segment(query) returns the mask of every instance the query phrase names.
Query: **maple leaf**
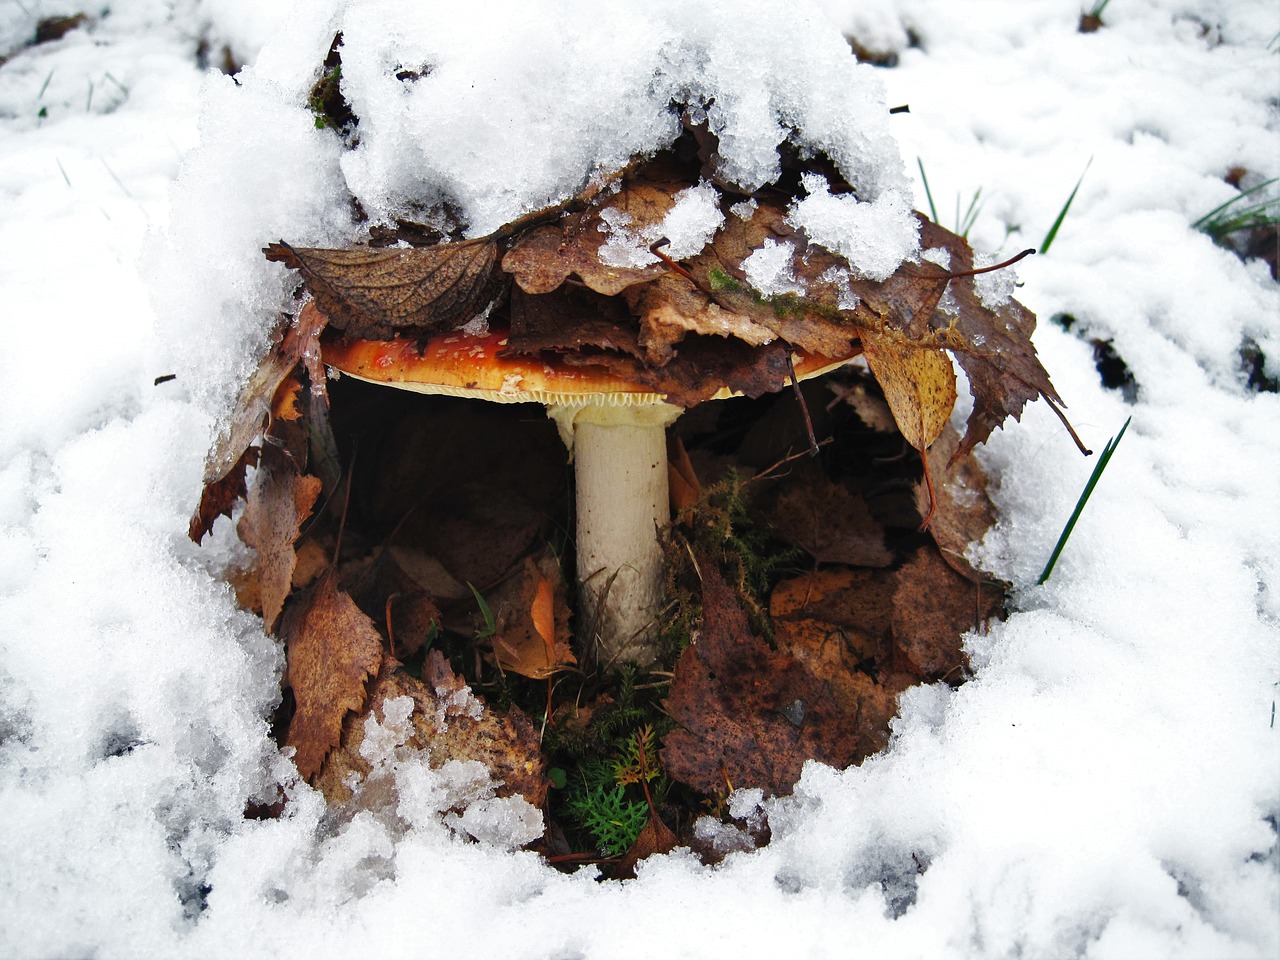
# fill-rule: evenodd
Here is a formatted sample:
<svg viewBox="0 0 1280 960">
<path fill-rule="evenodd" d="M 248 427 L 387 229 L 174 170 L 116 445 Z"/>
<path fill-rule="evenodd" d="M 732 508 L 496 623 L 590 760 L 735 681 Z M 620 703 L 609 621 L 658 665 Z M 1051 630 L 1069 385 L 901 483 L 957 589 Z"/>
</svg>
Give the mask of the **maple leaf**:
<svg viewBox="0 0 1280 960">
<path fill-rule="evenodd" d="M 294 546 L 303 523 L 310 515 L 323 485 L 318 478 L 299 474 L 291 461 L 275 447 L 267 446 L 263 453 L 262 463 L 247 497 L 245 513 L 238 529 L 241 540 L 257 552 L 257 567 L 264 622 L 268 632 L 273 629 L 292 586 L 297 557 Z"/>
<path fill-rule="evenodd" d="M 497 262 L 499 245 L 489 237 L 475 240 L 450 242 L 422 248 L 381 248 L 365 247 L 330 249 L 293 247 L 281 240 L 263 249 L 267 259 L 300 271 L 308 290 L 335 328 L 362 339 L 391 339 L 397 331 L 408 330 L 419 334 L 461 326 L 482 310 L 498 292 Z"/>
<path fill-rule="evenodd" d="M 367 616 L 361 612 L 349 595 L 339 589 L 333 572 L 322 577 L 286 612 L 280 631 L 286 643 L 289 683 L 297 705 L 284 743 L 295 748 L 295 763 L 304 779 L 312 780 L 319 772 L 329 751 L 340 742 L 344 718 L 351 712 L 364 709 L 366 702 L 366 684 L 378 671 L 382 662 L 382 639 Z"/>
</svg>

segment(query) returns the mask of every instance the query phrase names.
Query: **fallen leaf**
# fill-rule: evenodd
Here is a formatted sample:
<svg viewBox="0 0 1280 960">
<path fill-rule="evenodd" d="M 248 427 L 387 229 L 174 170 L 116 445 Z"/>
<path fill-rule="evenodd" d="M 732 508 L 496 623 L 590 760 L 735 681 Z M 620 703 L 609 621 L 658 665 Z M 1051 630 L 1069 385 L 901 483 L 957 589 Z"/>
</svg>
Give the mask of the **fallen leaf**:
<svg viewBox="0 0 1280 960">
<path fill-rule="evenodd" d="M 198 544 L 209 531 L 219 516 L 231 516 L 236 503 L 245 498 L 247 487 L 246 469 L 257 464 L 259 451 L 257 447 L 247 447 L 232 468 L 217 479 L 207 483 L 202 490 L 200 501 L 190 521 L 188 533 L 190 539 Z"/>
<path fill-rule="evenodd" d="M 631 879 L 635 877 L 636 867 L 641 860 L 656 854 L 668 853 L 678 845 L 678 838 L 657 815 L 651 813 L 650 817 L 631 847 L 617 864 L 613 872 L 614 879 Z"/>
<path fill-rule="evenodd" d="M 950 358 L 941 350 L 921 347 L 900 337 L 867 331 L 862 334 L 863 349 L 868 365 L 880 384 L 899 430 L 910 445 L 923 453 L 933 442 L 948 423 L 956 401 L 955 376 Z"/>
<path fill-rule="evenodd" d="M 992 575 L 974 567 L 965 556 L 970 546 L 980 542 L 995 522 L 995 511 L 987 493 L 985 472 L 971 453 L 952 459 L 961 439 L 955 429 L 947 428 L 942 432 L 934 447 L 940 461 L 949 464 L 934 486 L 936 512 L 928 529 L 942 557 L 954 570 L 973 582 L 986 582 L 998 589 L 1008 586 Z M 915 488 L 916 506 L 923 518 L 929 507 L 929 494 L 922 480 Z"/>
<path fill-rule="evenodd" d="M 661 223 L 675 202 L 674 196 L 688 184 L 632 181 L 622 186 L 618 193 L 585 211 L 568 215 L 560 224 L 535 227 L 503 256 L 502 269 L 511 275 L 523 291 L 530 294 L 545 294 L 556 290 L 571 276 L 577 276 L 589 289 L 608 296 L 615 296 L 631 285 L 655 279 L 667 272 L 668 267 L 654 256 L 649 264 L 637 267 L 611 265 L 601 260 L 600 251 L 612 235 L 609 221 L 625 220 L 625 228 L 638 234 Z"/>
<path fill-rule="evenodd" d="M 206 492 L 229 475 L 244 469 L 246 452 L 262 432 L 281 384 L 300 363 L 307 367 L 313 380 L 323 391 L 324 375 L 319 359 L 319 336 L 327 322 L 326 316 L 308 306 L 301 310 L 297 318 L 282 325 L 270 347 L 240 393 L 226 428 L 216 438 L 206 459 L 204 477 L 204 488 Z M 202 500 L 190 525 L 189 534 L 197 543 L 207 532 L 218 513 L 212 513 L 207 523 L 202 518 L 213 506 L 206 509 L 204 502 L 206 494 L 202 492 Z M 233 480 L 232 486 L 209 494 L 215 504 L 222 505 L 228 493 L 237 487 Z"/>
<path fill-rule="evenodd" d="M 640 325 L 639 341 L 644 348 L 649 362 L 660 365 L 669 361 L 674 354 L 674 347 L 689 333 L 736 338 L 752 346 L 764 345 L 777 339 L 777 333 L 749 317 L 723 308 L 686 279 L 669 274 L 651 282 L 631 287 L 623 293 L 633 313 L 638 317 Z"/>
<path fill-rule="evenodd" d="M 831 481 L 821 469 L 805 469 L 800 465 L 793 473 L 789 486 L 780 495 L 767 516 L 768 521 L 781 538 L 803 549 L 820 563 L 841 563 L 856 566 L 887 567 L 895 558 L 884 546 L 884 528 L 875 520 L 863 499 L 851 492 L 842 484 Z"/>
<path fill-rule="evenodd" d="M 422 248 L 384 248 L 362 247 L 339 249 L 295 248 L 281 240 L 263 249 L 267 259 L 299 271 L 309 292 L 335 328 L 362 339 L 391 339 L 397 332 L 406 331 L 418 335 L 462 326 L 487 306 L 498 292 L 496 272 L 498 245 L 489 238 L 450 242 Z"/>
<path fill-rule="evenodd" d="M 414 701 L 409 720 L 413 728 L 403 746 L 406 751 L 424 753 L 430 766 L 437 768 L 450 761 L 479 761 L 498 784 L 497 796 L 521 795 L 537 808 L 545 805 L 548 783 L 537 730 L 515 706 L 505 713 L 490 707 L 458 677 L 438 650 L 429 651 L 420 681 L 398 669 L 384 668 L 370 687 L 366 706 L 347 716 L 341 727 L 341 747 L 330 754 L 315 784 L 330 803 L 344 803 L 352 797 L 351 784 L 365 779 L 372 765 L 362 753 L 368 716 L 381 721 L 385 701 L 408 696 Z"/>
<path fill-rule="evenodd" d="M 892 627 L 895 649 L 903 668 L 926 681 L 944 680 L 959 681 L 968 669 L 968 662 L 961 643 L 964 634 L 983 625 L 1003 608 L 1003 591 L 970 582 L 946 564 L 935 548 L 928 545 L 919 549 L 911 560 L 896 573 Z"/>
<path fill-rule="evenodd" d="M 669 432 L 667 440 L 668 462 L 668 478 L 669 496 L 673 515 L 678 517 L 696 503 L 702 491 L 702 486 L 684 445 L 678 434 Z"/>
<path fill-rule="evenodd" d="M 544 679 L 576 663 L 570 644 L 569 611 L 563 574 L 556 558 L 547 551 L 539 558 L 526 557 L 518 575 L 509 580 L 487 598 L 496 620 L 496 632 L 492 639 L 493 652 L 499 667 L 534 679 Z"/>
<path fill-rule="evenodd" d="M 789 794 L 806 759 L 816 759 L 841 769 L 858 760 L 858 717 L 841 706 L 829 684 L 813 675 L 792 655 L 773 651 L 760 639 L 752 635 L 742 608 L 709 557 L 699 564 L 703 578 L 703 616 L 700 634 L 678 659 L 666 707 L 678 727 L 665 737 L 661 755 L 664 768 L 673 778 L 706 794 L 722 794 L 740 787 L 760 787 L 769 795 Z"/>
<path fill-rule="evenodd" d="M 364 613 L 387 634 L 391 655 L 402 662 L 422 649 L 433 632 L 439 630 L 442 617 L 433 597 L 410 575 L 401 566 L 394 551 L 382 550 L 364 563 L 347 565 L 342 568 L 343 582 L 347 584 L 353 599 Z"/>
<path fill-rule="evenodd" d="M 362 613 L 351 598 L 337 587 L 334 574 L 325 575 L 285 613 L 280 632 L 286 644 L 289 683 L 297 706 L 284 743 L 296 749 L 294 760 L 301 775 L 309 781 L 316 777 L 331 749 L 340 743 L 344 718 L 351 712 L 366 708 L 366 685 L 382 664 L 382 639 L 367 616 Z"/>
<path fill-rule="evenodd" d="M 266 629 L 272 631 L 293 585 L 293 577 L 297 559 L 294 546 L 304 521 L 309 517 L 323 485 L 318 478 L 299 475 L 291 462 L 273 446 L 266 446 L 253 486 L 248 493 L 245 512 L 238 529 L 242 541 L 257 552 L 257 568 Z"/>
</svg>

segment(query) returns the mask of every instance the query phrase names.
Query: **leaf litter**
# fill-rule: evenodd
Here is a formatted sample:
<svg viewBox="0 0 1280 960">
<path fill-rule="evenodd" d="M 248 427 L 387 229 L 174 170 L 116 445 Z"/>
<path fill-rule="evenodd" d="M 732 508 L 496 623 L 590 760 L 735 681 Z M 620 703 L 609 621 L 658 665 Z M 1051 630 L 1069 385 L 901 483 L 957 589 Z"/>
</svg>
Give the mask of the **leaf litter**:
<svg viewBox="0 0 1280 960">
<path fill-rule="evenodd" d="M 847 767 L 885 748 L 899 693 L 918 682 L 963 683 L 967 670 L 962 636 L 1002 615 L 1005 588 L 964 559 L 993 517 L 973 448 L 1034 398 L 1062 406 L 1030 342 L 1035 316 L 975 283 L 974 256 L 965 240 L 916 214 L 922 249 L 946 253 L 906 262 L 884 280 L 868 279 L 792 223 L 791 203 L 772 186 L 747 197 L 716 177 L 707 139 L 690 130 L 668 153 L 638 162 L 565 202 L 476 239 L 434 237 L 407 223 L 371 230 L 368 244 L 330 250 L 271 243 L 265 255 L 297 272 L 305 298 L 243 390 L 229 427 L 214 445 L 190 535 L 198 541 L 243 498 L 240 536 L 256 553 L 256 603 L 287 646 L 289 693 L 278 725 L 301 773 L 336 804 L 357 803 L 376 772 L 367 738 L 393 720 L 403 732 L 396 747 L 439 765 L 478 761 L 500 796 L 521 796 L 543 812 L 542 837 L 530 844 L 558 864 L 607 853 L 615 876 L 632 876 L 638 859 L 685 843 L 701 850 L 699 817 L 734 821 L 735 797 L 787 795 L 808 759 Z M 670 432 L 674 525 L 665 532 L 669 577 L 663 661 L 649 671 L 602 670 L 574 646 L 570 488 L 564 452 L 539 409 L 477 413 L 457 399 L 400 396 L 348 379 L 327 386 L 320 351 L 333 340 L 402 338 L 415 344 L 474 323 L 506 329 L 505 350 L 607 369 L 690 409 L 723 381 L 743 397 L 677 422 Z M 782 388 L 789 355 L 864 360 L 827 376 L 831 398 L 818 460 L 795 463 L 796 449 L 752 430 L 783 409 L 794 424 L 802 407 Z M 706 239 L 676 253 L 664 232 L 693 193 L 712 198 Z M 962 437 L 948 426 L 957 399 L 953 359 L 966 374 L 975 404 Z M 823 157 L 798 170 L 802 189 L 848 191 Z M 326 572 L 294 580 L 302 551 L 327 559 Z M 775 465 L 760 471 L 762 448 Z"/>
</svg>

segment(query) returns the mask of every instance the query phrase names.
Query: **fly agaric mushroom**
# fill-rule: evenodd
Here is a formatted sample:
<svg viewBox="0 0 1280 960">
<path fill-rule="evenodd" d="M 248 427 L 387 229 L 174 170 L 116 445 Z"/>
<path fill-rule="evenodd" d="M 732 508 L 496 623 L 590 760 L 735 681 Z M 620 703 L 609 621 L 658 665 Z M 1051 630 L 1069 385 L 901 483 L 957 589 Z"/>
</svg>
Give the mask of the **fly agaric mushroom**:
<svg viewBox="0 0 1280 960">
<path fill-rule="evenodd" d="M 357 379 L 421 393 L 474 398 L 503 403 L 543 403 L 574 459 L 576 486 L 576 553 L 580 603 L 579 630 L 605 668 L 631 661 L 647 667 L 657 658 L 655 629 L 665 583 L 659 532 L 669 521 L 667 452 L 665 430 L 683 411 L 664 395 L 611 374 L 602 367 L 567 364 L 537 356 L 503 356 L 507 333 L 499 331 L 475 336 L 456 330 L 434 336 L 420 347 L 416 340 L 337 340 L 324 344 L 324 364 Z M 835 359 L 797 353 L 793 361 L 797 379 L 823 374 L 847 362 L 850 357 Z M 720 387 L 712 399 L 734 396 L 729 387 Z M 773 389 L 786 387 L 784 378 Z"/>
</svg>

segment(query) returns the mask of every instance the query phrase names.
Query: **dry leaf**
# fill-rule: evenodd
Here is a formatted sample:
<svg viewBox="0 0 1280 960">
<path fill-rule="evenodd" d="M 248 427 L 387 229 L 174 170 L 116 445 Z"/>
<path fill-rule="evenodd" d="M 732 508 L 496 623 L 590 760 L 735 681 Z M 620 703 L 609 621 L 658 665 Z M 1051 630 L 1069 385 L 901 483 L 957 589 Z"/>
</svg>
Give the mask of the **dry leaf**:
<svg viewBox="0 0 1280 960">
<path fill-rule="evenodd" d="M 802 464 L 795 469 L 793 482 L 779 496 L 768 516 L 769 523 L 783 540 L 802 548 L 820 563 L 842 563 L 857 566 L 884 567 L 893 563 L 893 555 L 885 548 L 883 527 L 875 520 L 863 499 L 850 492 L 844 485 L 833 482 L 819 469 L 805 469 Z"/>
<path fill-rule="evenodd" d="M 974 567 L 965 557 L 968 548 L 982 540 L 995 521 L 995 510 L 987 494 L 985 473 L 971 453 L 952 459 L 961 439 L 955 430 L 948 428 L 942 432 L 934 447 L 939 462 L 948 463 L 947 469 L 934 484 L 936 511 L 929 529 L 942 557 L 954 570 L 973 582 L 987 581 L 998 590 L 1008 586 L 997 578 Z M 915 488 L 916 506 L 923 518 L 930 504 L 928 491 L 922 480 Z"/>
<path fill-rule="evenodd" d="M 303 523 L 310 515 L 322 485 L 320 479 L 309 476 L 299 476 L 291 461 L 269 445 L 264 451 L 262 462 L 247 498 L 245 512 L 239 527 L 240 540 L 257 551 L 257 568 L 266 629 L 271 632 L 293 586 L 293 578 L 297 559 L 294 546 Z"/>
<path fill-rule="evenodd" d="M 703 619 L 699 636 L 678 658 L 666 708 L 679 727 L 665 738 L 661 753 L 664 769 L 677 780 L 707 794 L 722 794 L 739 787 L 760 787 L 773 796 L 790 792 L 806 759 L 817 759 L 842 769 L 859 758 L 858 717 L 839 702 L 830 685 L 786 653 L 772 651 L 764 641 L 752 635 L 740 605 L 709 558 L 699 564 L 703 578 Z"/>
<path fill-rule="evenodd" d="M 462 326 L 489 304 L 498 292 L 496 265 L 499 247 L 490 238 L 482 239 L 439 244 L 423 248 L 382 248 L 362 247 L 343 249 L 296 248 L 280 240 L 263 249 L 268 259 L 299 271 L 319 307 L 335 328 L 362 339 L 390 339 L 398 332 L 421 334 Z"/>
<path fill-rule="evenodd" d="M 893 638 L 902 667 L 924 680 L 960 680 L 968 666 L 961 639 L 964 634 L 981 626 L 1003 608 L 1003 592 L 971 582 L 947 565 L 932 546 L 924 546 L 896 573 L 897 584 L 893 599 Z"/>
<path fill-rule="evenodd" d="M 519 575 L 509 581 L 487 598 L 498 628 L 492 639 L 494 655 L 500 667 L 534 679 L 544 679 L 576 663 L 570 644 L 569 611 L 563 574 L 554 556 L 546 552 L 539 559 L 525 558 Z"/>
<path fill-rule="evenodd" d="M 243 481 L 232 481 L 231 486 L 213 490 L 230 475 L 243 472 L 248 449 L 261 434 L 281 384 L 300 363 L 307 367 L 313 382 L 323 391 L 324 378 L 319 359 L 319 336 L 328 320 L 317 310 L 304 308 L 297 318 L 283 326 L 276 340 L 261 361 L 241 392 L 227 427 L 216 439 L 206 459 L 202 499 L 191 522 L 189 536 L 198 543 L 208 531 L 217 515 L 214 508 L 226 506 L 221 515 L 227 515 L 234 500 L 226 501 L 227 495 L 243 487 Z M 210 504 L 206 507 L 205 498 L 210 498 Z"/>
<path fill-rule="evenodd" d="M 399 669 L 384 668 L 369 689 L 368 706 L 348 716 L 342 726 L 340 748 L 331 753 L 315 783 L 331 803 L 343 803 L 352 797 L 351 782 L 365 779 L 371 768 L 361 751 L 369 715 L 381 721 L 384 701 L 405 696 L 412 698 L 411 732 L 403 747 L 408 751 L 422 751 L 433 768 L 451 761 L 479 761 L 498 783 L 497 796 L 520 795 L 538 808 L 545 804 L 548 785 L 545 759 L 541 753 L 537 730 L 516 707 L 504 713 L 487 706 L 451 669 L 439 650 L 430 651 L 424 664 L 422 680 L 417 680 Z"/>
<path fill-rule="evenodd" d="M 613 872 L 614 879 L 631 879 L 635 877 L 635 869 L 640 861 L 652 855 L 670 852 L 678 845 L 678 838 L 657 815 L 651 813 L 648 821 L 628 851 L 617 864 Z"/>
<path fill-rule="evenodd" d="M 565 217 L 560 224 L 536 228 L 525 235 L 503 258 L 502 269 L 512 276 L 523 291 L 530 294 L 545 294 L 554 291 L 571 276 L 576 275 L 593 291 L 613 297 L 633 284 L 652 280 L 667 272 L 667 266 L 660 261 L 641 267 L 611 266 L 600 259 L 600 249 L 610 238 L 610 228 L 604 217 L 627 217 L 626 228 L 637 233 L 660 223 L 674 204 L 674 196 L 688 184 L 633 181 L 624 185 L 619 192 L 594 208 Z"/>
<path fill-rule="evenodd" d="M 257 447 L 248 447 L 243 451 L 233 467 L 217 479 L 207 483 L 203 488 L 200 501 L 190 521 L 188 535 L 196 543 L 200 543 L 219 516 L 230 516 L 236 503 L 246 496 L 247 483 L 246 474 L 248 468 L 257 464 L 259 451 Z"/>
<path fill-rule="evenodd" d="M 382 638 L 349 596 L 338 588 L 333 573 L 323 577 L 286 612 L 280 632 L 286 643 L 289 683 L 297 705 L 284 743 L 296 749 L 294 760 L 302 777 L 312 780 L 319 772 L 328 753 L 340 742 L 344 717 L 351 712 L 365 709 L 367 683 L 378 671 L 382 662 Z"/>
<path fill-rule="evenodd" d="M 923 453 L 933 442 L 948 423 L 956 401 L 955 376 L 950 358 L 941 350 L 920 347 L 898 336 L 867 332 L 861 337 L 867 364 L 880 384 L 899 430 L 910 445 Z"/>
</svg>

